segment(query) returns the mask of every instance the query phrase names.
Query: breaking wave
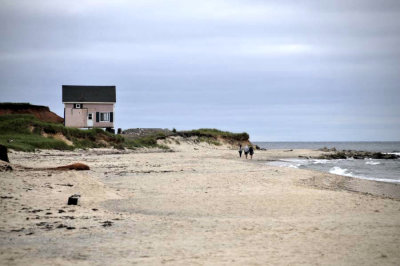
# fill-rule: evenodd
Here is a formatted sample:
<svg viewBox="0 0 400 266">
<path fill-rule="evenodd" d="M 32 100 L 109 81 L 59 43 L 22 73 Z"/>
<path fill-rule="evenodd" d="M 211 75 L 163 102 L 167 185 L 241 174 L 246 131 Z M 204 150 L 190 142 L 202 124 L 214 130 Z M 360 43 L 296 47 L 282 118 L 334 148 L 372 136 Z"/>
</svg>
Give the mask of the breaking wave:
<svg viewBox="0 0 400 266">
<path fill-rule="evenodd" d="M 346 176 L 355 177 L 352 172 L 348 171 L 348 169 L 344 169 L 337 166 L 332 167 L 329 171 L 329 173 L 333 174 Z"/>
<path fill-rule="evenodd" d="M 367 160 L 365 163 L 365 164 L 370 165 L 377 165 L 382 164 L 380 162 L 371 160 Z"/>
<path fill-rule="evenodd" d="M 324 159 L 316 159 L 311 163 L 316 164 L 327 164 L 329 161 L 330 160 Z"/>
</svg>

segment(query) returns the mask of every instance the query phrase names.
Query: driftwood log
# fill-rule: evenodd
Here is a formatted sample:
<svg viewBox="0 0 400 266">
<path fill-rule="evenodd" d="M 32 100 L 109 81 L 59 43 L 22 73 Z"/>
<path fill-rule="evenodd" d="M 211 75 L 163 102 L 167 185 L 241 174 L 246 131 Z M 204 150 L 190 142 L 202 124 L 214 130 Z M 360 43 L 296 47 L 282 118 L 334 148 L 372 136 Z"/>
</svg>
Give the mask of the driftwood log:
<svg viewBox="0 0 400 266">
<path fill-rule="evenodd" d="M 79 170 L 77 171 L 84 170 L 90 170 L 89 166 L 85 164 L 81 163 L 76 163 L 72 164 L 53 168 L 49 168 L 47 169 L 56 170 Z"/>
<path fill-rule="evenodd" d="M 21 169 L 29 171 L 42 171 L 51 170 L 60 171 L 75 170 L 79 171 L 86 170 L 90 170 L 90 168 L 88 165 L 81 163 L 74 163 L 72 164 L 63 166 L 55 167 L 48 167 L 44 168 L 42 167 L 40 168 L 28 167 L 20 165 L 17 165 L 18 168 Z"/>
</svg>

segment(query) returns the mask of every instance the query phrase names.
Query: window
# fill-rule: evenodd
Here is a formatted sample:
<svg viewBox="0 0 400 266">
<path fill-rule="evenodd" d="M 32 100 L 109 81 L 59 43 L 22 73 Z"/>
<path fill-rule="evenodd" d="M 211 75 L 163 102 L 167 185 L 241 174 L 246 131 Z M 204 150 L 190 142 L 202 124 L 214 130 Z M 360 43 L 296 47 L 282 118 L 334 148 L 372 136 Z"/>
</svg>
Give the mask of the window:
<svg viewBox="0 0 400 266">
<path fill-rule="evenodd" d="M 74 108 L 77 109 L 81 109 L 82 107 L 82 105 L 80 104 L 74 104 Z"/>
<path fill-rule="evenodd" d="M 110 121 L 110 113 L 100 113 L 100 122 L 106 122 Z"/>
<path fill-rule="evenodd" d="M 91 120 L 92 120 L 92 113 L 89 113 L 88 115 L 88 119 Z"/>
<path fill-rule="evenodd" d="M 96 122 L 109 122 L 113 123 L 114 119 L 114 117 L 113 112 L 96 112 Z"/>
</svg>

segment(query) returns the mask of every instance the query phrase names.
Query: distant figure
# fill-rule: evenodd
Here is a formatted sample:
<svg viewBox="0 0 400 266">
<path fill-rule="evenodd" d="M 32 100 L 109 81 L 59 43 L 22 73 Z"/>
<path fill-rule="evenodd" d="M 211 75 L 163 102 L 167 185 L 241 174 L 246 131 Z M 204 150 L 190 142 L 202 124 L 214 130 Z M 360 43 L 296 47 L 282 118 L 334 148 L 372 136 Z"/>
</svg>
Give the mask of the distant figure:
<svg viewBox="0 0 400 266">
<path fill-rule="evenodd" d="M 242 156 L 243 148 L 242 150 L 242 146 L 243 145 L 239 144 L 239 150 L 238 150 L 240 158 Z"/>
<path fill-rule="evenodd" d="M 246 159 L 247 159 L 249 151 L 249 148 L 247 144 L 244 148 L 244 151 Z"/>
<path fill-rule="evenodd" d="M 250 159 L 252 159 L 254 152 L 253 146 L 250 146 L 249 149 Z"/>
</svg>

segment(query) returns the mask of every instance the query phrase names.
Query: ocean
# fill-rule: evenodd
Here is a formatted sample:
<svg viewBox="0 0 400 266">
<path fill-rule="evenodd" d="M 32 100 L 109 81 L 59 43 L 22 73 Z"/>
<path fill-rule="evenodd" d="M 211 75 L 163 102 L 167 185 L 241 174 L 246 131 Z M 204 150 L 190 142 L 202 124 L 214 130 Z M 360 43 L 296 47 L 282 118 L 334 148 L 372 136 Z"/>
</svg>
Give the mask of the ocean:
<svg viewBox="0 0 400 266">
<path fill-rule="evenodd" d="M 361 160 L 351 159 L 328 160 L 291 158 L 272 162 L 265 162 L 270 165 L 303 169 L 311 169 L 324 172 L 346 176 L 384 182 L 400 183 L 400 159 L 392 160 L 365 159 Z M 400 141 L 398 142 L 253 142 L 260 147 L 267 149 L 306 149 L 335 148 L 338 150 L 348 150 L 369 151 L 387 153 L 392 153 L 400 155 Z"/>
</svg>

